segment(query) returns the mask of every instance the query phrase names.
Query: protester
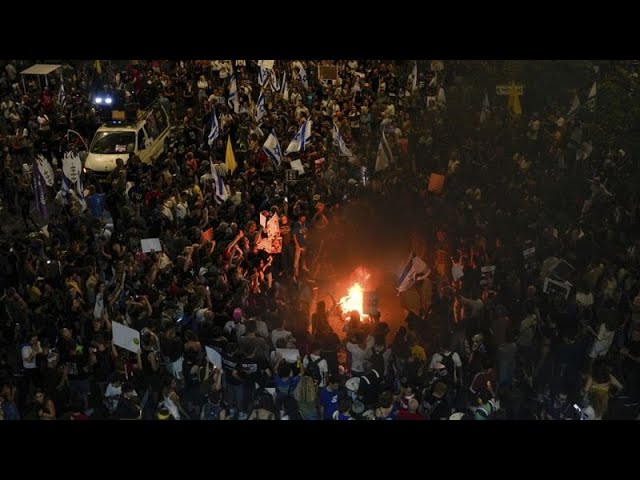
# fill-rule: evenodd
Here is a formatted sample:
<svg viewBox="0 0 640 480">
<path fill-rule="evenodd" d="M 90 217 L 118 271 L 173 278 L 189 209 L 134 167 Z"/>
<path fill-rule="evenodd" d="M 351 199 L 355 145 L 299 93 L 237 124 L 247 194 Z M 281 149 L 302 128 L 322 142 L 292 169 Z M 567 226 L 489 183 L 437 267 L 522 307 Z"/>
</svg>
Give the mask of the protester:
<svg viewBox="0 0 640 480">
<path fill-rule="evenodd" d="M 577 84 L 536 96 L 539 86 L 526 84 L 523 104 L 516 88 L 507 88 L 509 97 L 485 94 L 505 62 L 336 61 L 337 79 L 319 79 L 317 61 L 268 61 L 136 61 L 70 62 L 42 89 L 34 82 L 13 88 L 9 82 L 0 83 L 0 129 L 2 185 L 0 240 L 0 374 L 3 419 L 200 419 L 204 420 L 363 419 L 441 420 L 459 414 L 481 420 L 502 418 L 599 419 L 618 418 L 612 399 L 625 394 L 638 402 L 640 299 L 637 175 L 631 147 L 600 144 L 598 129 L 618 128 L 597 116 L 595 76 L 581 72 Z M 111 172 L 80 172 L 72 183 L 66 157 L 86 158 L 85 147 L 104 118 L 92 102 L 97 85 L 123 94 L 122 110 L 135 113 L 157 100 L 183 129 L 172 132 L 158 161 L 147 164 L 123 151 Z M 331 272 L 358 263 L 376 268 L 410 245 L 424 266 L 399 280 L 397 304 L 406 309 L 407 318 L 391 318 L 393 343 L 367 323 L 362 311 L 341 317 L 321 293 L 337 282 Z M 592 82 L 580 106 L 563 96 Z M 125 347 L 113 329 L 128 331 L 138 343 Z M 158 239 L 159 252 L 142 248 L 142 239 Z M 532 408 L 514 408 L 514 398 L 522 398 Z M 4 70 L 15 81 L 16 67 L 9 62 Z M 258 91 L 264 95 L 264 109 L 258 109 Z M 365 391 L 376 371 L 375 389 Z M 348 389 L 359 378 L 362 389 Z M 623 72 L 634 67 L 620 60 Z"/>
</svg>

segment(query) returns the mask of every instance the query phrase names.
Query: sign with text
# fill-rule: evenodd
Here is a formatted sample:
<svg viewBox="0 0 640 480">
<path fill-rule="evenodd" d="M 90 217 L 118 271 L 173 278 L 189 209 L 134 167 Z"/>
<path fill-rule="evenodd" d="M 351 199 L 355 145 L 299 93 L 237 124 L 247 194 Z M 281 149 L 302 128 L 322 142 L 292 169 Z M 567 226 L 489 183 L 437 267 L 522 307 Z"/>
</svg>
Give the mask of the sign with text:
<svg viewBox="0 0 640 480">
<path fill-rule="evenodd" d="M 334 65 L 319 65 L 318 68 L 319 77 L 321 81 L 327 80 L 338 81 L 338 67 Z"/>
<path fill-rule="evenodd" d="M 496 85 L 496 95 L 503 96 L 508 96 L 511 94 L 511 90 L 512 86 L 510 85 Z M 515 91 L 516 95 L 522 96 L 524 93 L 524 89 L 523 85 L 515 85 Z"/>
<path fill-rule="evenodd" d="M 493 265 L 491 266 L 485 266 L 481 267 L 480 286 L 484 288 L 493 288 L 494 283 L 495 271 L 496 267 Z"/>
<path fill-rule="evenodd" d="M 285 171 L 285 181 L 289 182 L 293 182 L 297 181 L 299 176 L 299 172 L 294 169 L 290 169 Z"/>
<path fill-rule="evenodd" d="M 567 283 L 563 283 L 552 279 L 547 277 L 544 282 L 543 292 L 549 294 L 555 294 L 563 296 L 566 299 L 568 299 L 571 289 L 571 284 Z"/>
</svg>

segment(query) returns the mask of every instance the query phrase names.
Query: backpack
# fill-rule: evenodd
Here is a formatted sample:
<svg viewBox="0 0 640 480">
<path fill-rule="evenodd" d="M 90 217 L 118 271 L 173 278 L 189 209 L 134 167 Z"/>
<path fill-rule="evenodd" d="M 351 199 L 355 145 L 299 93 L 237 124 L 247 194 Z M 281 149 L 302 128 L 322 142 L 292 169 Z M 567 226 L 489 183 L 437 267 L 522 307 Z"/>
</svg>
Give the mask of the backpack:
<svg viewBox="0 0 640 480">
<path fill-rule="evenodd" d="M 447 378 L 452 381 L 454 380 L 455 370 L 455 364 L 453 358 L 454 351 L 452 351 L 447 355 L 440 353 L 442 358 L 440 362 L 445 366 L 447 373 Z"/>
<path fill-rule="evenodd" d="M 385 368 L 384 353 L 386 350 L 379 351 L 374 347 L 372 348 L 371 355 L 369 361 L 371 364 L 373 369 L 376 370 L 381 376 L 385 373 Z"/>
<path fill-rule="evenodd" d="M 311 355 L 307 356 L 308 361 L 307 365 L 305 369 L 305 375 L 311 377 L 318 386 L 322 381 L 322 377 L 321 372 L 318 364 L 322 361 L 322 356 L 316 360 L 312 360 Z"/>
</svg>

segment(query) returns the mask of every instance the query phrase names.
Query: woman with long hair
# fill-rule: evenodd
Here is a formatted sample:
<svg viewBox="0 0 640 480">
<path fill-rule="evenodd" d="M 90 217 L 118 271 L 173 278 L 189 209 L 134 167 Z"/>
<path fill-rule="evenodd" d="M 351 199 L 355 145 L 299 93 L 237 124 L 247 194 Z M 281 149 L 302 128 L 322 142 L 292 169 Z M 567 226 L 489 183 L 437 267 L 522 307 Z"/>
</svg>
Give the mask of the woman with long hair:
<svg viewBox="0 0 640 480">
<path fill-rule="evenodd" d="M 319 420 L 318 401 L 318 396 L 317 387 L 312 377 L 305 374 L 300 380 L 294 391 L 293 395 L 297 403 L 304 420 Z"/>
</svg>

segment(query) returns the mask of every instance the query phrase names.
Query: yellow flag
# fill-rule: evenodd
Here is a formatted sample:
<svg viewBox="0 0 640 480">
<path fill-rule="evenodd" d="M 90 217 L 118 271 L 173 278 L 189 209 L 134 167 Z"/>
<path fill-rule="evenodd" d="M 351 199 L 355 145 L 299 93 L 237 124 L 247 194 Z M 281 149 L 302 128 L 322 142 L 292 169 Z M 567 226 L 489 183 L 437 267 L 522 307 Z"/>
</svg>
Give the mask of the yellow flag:
<svg viewBox="0 0 640 480">
<path fill-rule="evenodd" d="M 225 159 L 225 163 L 228 170 L 231 175 L 237 167 L 237 162 L 236 162 L 229 135 L 226 150 Z"/>
<path fill-rule="evenodd" d="M 508 108 L 516 115 L 521 115 L 522 113 L 521 104 L 519 99 L 519 95 L 517 95 L 516 90 L 515 82 L 512 82 L 511 89 L 508 101 Z"/>
<path fill-rule="evenodd" d="M 94 65 L 94 67 L 98 74 L 101 75 L 102 71 L 101 63 L 100 60 L 95 60 Z"/>
</svg>

